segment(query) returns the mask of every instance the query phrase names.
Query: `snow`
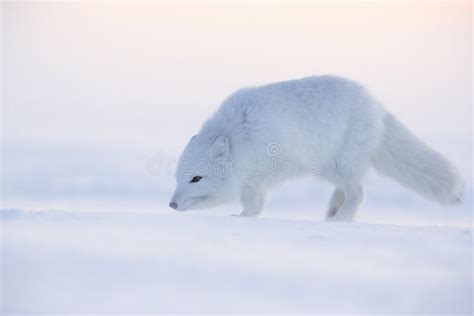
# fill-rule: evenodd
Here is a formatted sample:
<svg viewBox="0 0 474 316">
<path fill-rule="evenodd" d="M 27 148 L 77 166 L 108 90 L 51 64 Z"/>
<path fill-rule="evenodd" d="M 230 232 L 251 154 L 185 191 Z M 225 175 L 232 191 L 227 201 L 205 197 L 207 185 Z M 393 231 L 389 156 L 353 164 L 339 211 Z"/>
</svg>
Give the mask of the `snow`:
<svg viewBox="0 0 474 316">
<path fill-rule="evenodd" d="M 257 312 L 280 313 L 292 312 L 371 313 L 472 313 L 472 228 L 437 226 L 402 226 L 375 224 L 326 222 L 307 220 L 264 218 L 245 218 L 172 212 L 140 213 L 115 213 L 40 211 L 35 212 L 4 208 L 1 212 L 2 286 L 2 311 L 9 313 L 47 312 L 52 313 L 76 313 L 227 312 Z"/>
</svg>

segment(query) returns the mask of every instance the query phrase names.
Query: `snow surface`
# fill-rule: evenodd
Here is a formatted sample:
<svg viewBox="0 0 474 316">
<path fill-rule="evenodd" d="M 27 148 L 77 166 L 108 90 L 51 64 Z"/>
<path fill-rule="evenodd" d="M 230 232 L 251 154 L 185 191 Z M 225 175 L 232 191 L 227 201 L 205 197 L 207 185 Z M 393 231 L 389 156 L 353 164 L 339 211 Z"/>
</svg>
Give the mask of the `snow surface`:
<svg viewBox="0 0 474 316">
<path fill-rule="evenodd" d="M 389 313 L 472 313 L 472 228 L 399 226 L 374 224 L 325 222 L 306 220 L 251 218 L 172 213 L 80 213 L 52 211 L 32 212 L 5 208 L 1 211 L 2 289 L 3 313 L 53 312 L 95 313 L 110 312 L 133 313 L 156 312 L 260 312 L 277 313 L 288 312 Z"/>
</svg>

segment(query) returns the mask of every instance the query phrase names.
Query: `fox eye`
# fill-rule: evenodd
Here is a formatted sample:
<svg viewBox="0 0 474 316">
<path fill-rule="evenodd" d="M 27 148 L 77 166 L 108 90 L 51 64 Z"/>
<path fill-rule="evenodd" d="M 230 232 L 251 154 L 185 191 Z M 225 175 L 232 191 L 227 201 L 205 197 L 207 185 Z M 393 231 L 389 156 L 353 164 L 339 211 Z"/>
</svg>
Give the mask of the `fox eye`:
<svg viewBox="0 0 474 316">
<path fill-rule="evenodd" d="M 200 176 L 196 176 L 194 177 L 193 177 L 191 181 L 190 182 L 190 183 L 194 183 L 198 182 L 203 178 Z"/>
</svg>

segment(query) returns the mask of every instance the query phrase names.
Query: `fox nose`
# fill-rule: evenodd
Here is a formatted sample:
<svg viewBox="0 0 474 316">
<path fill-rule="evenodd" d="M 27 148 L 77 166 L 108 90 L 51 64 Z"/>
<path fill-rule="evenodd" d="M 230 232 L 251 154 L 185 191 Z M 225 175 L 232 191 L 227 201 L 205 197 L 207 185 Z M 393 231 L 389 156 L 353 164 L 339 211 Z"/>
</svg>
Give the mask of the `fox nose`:
<svg viewBox="0 0 474 316">
<path fill-rule="evenodd" d="M 177 207 L 177 203 L 173 202 L 170 202 L 169 205 L 172 209 L 176 209 Z"/>
</svg>

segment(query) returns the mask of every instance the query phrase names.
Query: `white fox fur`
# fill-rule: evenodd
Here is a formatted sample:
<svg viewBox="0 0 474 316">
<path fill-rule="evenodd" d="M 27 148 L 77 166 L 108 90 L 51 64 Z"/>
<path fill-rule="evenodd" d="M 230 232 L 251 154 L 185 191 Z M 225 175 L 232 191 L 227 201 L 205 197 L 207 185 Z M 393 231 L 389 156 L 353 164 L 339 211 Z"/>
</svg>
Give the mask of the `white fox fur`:
<svg viewBox="0 0 474 316">
<path fill-rule="evenodd" d="M 360 182 L 371 167 L 427 198 L 434 200 L 442 204 L 452 204 L 460 202 L 463 194 L 463 183 L 456 168 L 440 154 L 427 146 L 408 130 L 359 84 L 346 79 L 327 75 L 310 77 L 239 90 L 227 98 L 216 112 L 203 126 L 200 132 L 189 141 L 180 159 L 176 173 L 177 187 L 170 206 L 178 210 L 214 206 L 240 195 L 243 208 L 242 216 L 256 216 L 263 210 L 268 189 L 274 185 L 289 178 L 299 176 L 319 176 L 333 183 L 336 187 L 327 212 L 327 219 L 348 221 L 353 219 L 357 209 L 364 199 L 364 191 Z"/>
</svg>

